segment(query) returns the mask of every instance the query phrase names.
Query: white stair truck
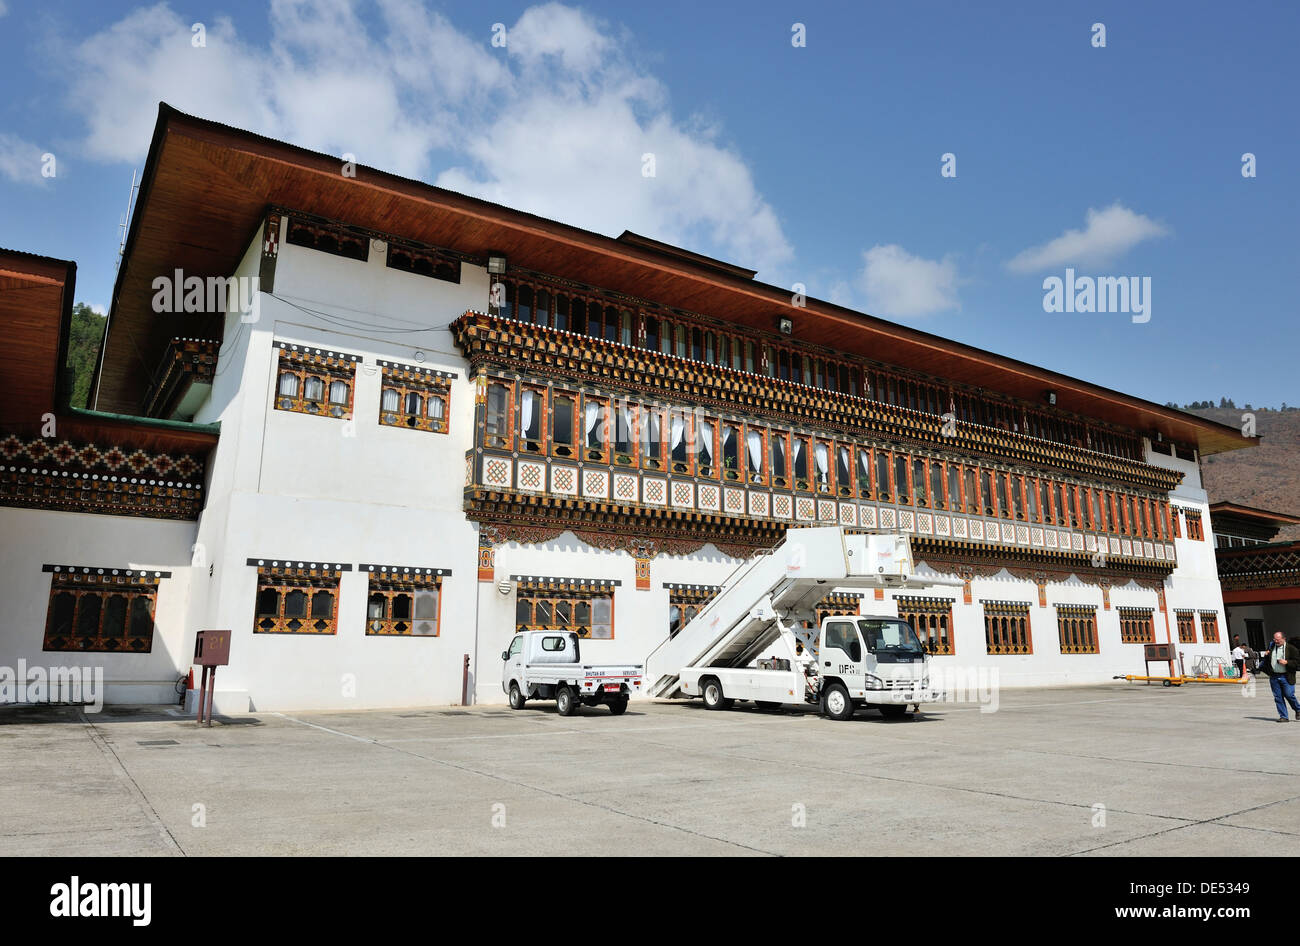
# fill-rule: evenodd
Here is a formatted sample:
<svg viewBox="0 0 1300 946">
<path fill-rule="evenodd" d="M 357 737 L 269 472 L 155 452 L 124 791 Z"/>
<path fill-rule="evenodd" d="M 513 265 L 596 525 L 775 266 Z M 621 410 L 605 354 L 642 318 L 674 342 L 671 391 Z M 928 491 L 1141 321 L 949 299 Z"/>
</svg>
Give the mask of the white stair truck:
<svg viewBox="0 0 1300 946">
<path fill-rule="evenodd" d="M 916 577 L 906 535 L 852 531 L 837 527 L 791 528 L 781 545 L 741 566 L 706 607 L 647 658 L 648 695 L 660 697 L 701 697 L 709 709 L 726 709 L 736 700 L 752 700 L 761 708 L 772 709 L 784 704 L 815 704 L 823 714 L 837 720 L 849 719 L 858 708 L 875 707 L 887 716 L 901 716 L 909 705 L 939 701 L 944 695 L 929 684 L 929 656 L 908 624 L 893 616 L 826 617 L 817 628 L 815 606 L 826 594 L 839 589 L 911 588 L 956 584 L 951 580 Z M 783 638 L 794 657 L 767 657 L 770 647 Z"/>
<path fill-rule="evenodd" d="M 522 709 L 528 699 L 554 699 L 560 716 L 571 716 L 579 705 L 607 705 L 613 714 L 620 715 L 626 710 L 630 696 L 642 686 L 642 665 L 589 665 L 581 663 L 579 636 L 571 631 L 534 630 L 517 633 L 503 653 L 502 689 L 508 694 L 511 709 Z"/>
</svg>

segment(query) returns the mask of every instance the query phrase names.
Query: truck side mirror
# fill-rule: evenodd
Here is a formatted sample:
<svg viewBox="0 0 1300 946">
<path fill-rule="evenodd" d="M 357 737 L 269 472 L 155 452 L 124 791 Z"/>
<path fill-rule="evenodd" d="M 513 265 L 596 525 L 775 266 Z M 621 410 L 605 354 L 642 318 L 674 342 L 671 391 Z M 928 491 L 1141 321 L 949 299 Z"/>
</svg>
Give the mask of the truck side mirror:
<svg viewBox="0 0 1300 946">
<path fill-rule="evenodd" d="M 506 650 L 502 652 L 501 657 L 503 661 L 508 660 L 509 656 L 509 652 L 510 651 Z"/>
</svg>

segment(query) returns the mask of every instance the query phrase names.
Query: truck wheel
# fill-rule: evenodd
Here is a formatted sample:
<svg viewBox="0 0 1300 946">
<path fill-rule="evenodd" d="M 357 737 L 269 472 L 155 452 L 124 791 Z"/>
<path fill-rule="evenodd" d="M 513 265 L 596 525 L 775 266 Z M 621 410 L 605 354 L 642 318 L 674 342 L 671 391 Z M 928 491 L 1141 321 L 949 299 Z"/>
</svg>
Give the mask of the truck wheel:
<svg viewBox="0 0 1300 946">
<path fill-rule="evenodd" d="M 705 705 L 708 709 L 715 710 L 728 709 L 734 701 L 725 697 L 719 681 L 714 678 L 709 678 L 705 683 L 703 689 L 703 697 Z"/>
<path fill-rule="evenodd" d="M 509 694 L 509 704 L 512 709 L 517 710 L 524 708 L 526 701 L 516 682 L 512 681 L 510 685 Z"/>
<path fill-rule="evenodd" d="M 854 706 L 844 686 L 838 683 L 831 683 L 823 694 L 822 705 L 824 714 L 832 719 L 840 721 L 850 719 L 854 713 Z"/>
<path fill-rule="evenodd" d="M 612 701 L 608 704 L 612 715 L 621 715 L 626 711 L 629 701 L 627 697 L 621 697 L 616 700 Z"/>
<path fill-rule="evenodd" d="M 905 704 L 889 704 L 887 705 L 880 705 L 877 707 L 885 718 L 892 719 L 900 718 L 904 716 L 907 708 Z"/>
<path fill-rule="evenodd" d="M 764 711 L 774 711 L 780 708 L 782 704 L 776 701 L 756 701 L 757 708 Z"/>
<path fill-rule="evenodd" d="M 565 717 L 572 716 L 576 710 L 577 700 L 571 688 L 566 685 L 561 685 L 558 689 L 556 695 L 556 702 L 558 714 Z"/>
</svg>

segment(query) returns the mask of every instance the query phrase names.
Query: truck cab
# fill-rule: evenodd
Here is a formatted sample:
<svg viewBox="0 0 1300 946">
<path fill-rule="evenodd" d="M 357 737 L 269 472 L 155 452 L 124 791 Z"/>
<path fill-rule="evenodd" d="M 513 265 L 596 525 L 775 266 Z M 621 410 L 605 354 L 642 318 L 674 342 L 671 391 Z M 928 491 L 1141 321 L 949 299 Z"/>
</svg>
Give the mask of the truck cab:
<svg viewBox="0 0 1300 946">
<path fill-rule="evenodd" d="M 908 704 L 927 702 L 933 699 L 928 677 L 928 656 L 910 625 L 895 617 L 833 616 L 824 619 L 820 632 L 820 643 L 815 655 L 818 697 L 824 713 L 833 718 L 847 718 L 859 707 L 875 707 L 887 716 L 902 716 Z"/>
</svg>

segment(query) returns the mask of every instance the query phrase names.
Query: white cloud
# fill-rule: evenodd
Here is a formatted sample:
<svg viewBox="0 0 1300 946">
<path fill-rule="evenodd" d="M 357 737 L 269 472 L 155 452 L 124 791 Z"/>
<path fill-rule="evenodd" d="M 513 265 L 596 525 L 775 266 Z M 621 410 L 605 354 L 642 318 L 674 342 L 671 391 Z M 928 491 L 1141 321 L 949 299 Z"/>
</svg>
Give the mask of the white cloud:
<svg viewBox="0 0 1300 946">
<path fill-rule="evenodd" d="M 1045 244 L 1022 251 L 1006 263 L 1007 269 L 1019 273 L 1029 273 L 1071 264 L 1091 264 L 1104 263 L 1121 255 L 1140 242 L 1165 235 L 1168 231 L 1164 226 L 1141 214 L 1136 213 L 1117 202 L 1101 211 L 1091 207 L 1086 213 L 1086 226 L 1081 230 L 1071 229 Z"/>
<path fill-rule="evenodd" d="M 0 132 L 0 177 L 6 178 L 13 182 L 23 184 L 45 184 L 48 179 L 42 176 L 43 152 L 39 147 L 14 135 Z"/>
<path fill-rule="evenodd" d="M 5 16 L 8 12 L 5 0 L 0 0 L 0 17 Z"/>
<path fill-rule="evenodd" d="M 960 307 L 957 293 L 958 275 L 955 262 L 949 257 L 939 260 L 929 260 L 909 253 L 896 244 L 875 246 L 864 252 L 864 267 L 859 278 L 859 284 L 865 296 L 866 312 L 883 317 L 908 317 L 923 316 Z"/>
<path fill-rule="evenodd" d="M 97 315 L 103 317 L 107 315 L 107 308 L 105 305 L 97 303 L 91 303 L 88 308 Z"/>
<path fill-rule="evenodd" d="M 491 47 L 490 21 L 467 34 L 417 0 L 376 0 L 377 21 L 362 21 L 351 0 L 271 0 L 269 41 L 264 47 L 241 38 L 228 18 L 206 23 L 206 47 L 193 48 L 191 26 L 165 3 L 142 8 L 68 50 L 69 104 L 85 118 L 87 151 L 101 161 L 140 162 L 148 146 L 160 99 L 187 112 L 332 154 L 352 153 L 363 164 L 417 178 L 611 235 L 625 228 L 760 269 L 766 279 L 793 255 L 773 210 L 758 192 L 746 162 L 707 124 L 673 117 L 659 79 L 634 65 L 625 40 L 580 10 L 553 3 L 528 8 L 508 30 L 505 50 Z M 655 154 L 655 177 L 641 176 L 645 153 Z"/>
</svg>

